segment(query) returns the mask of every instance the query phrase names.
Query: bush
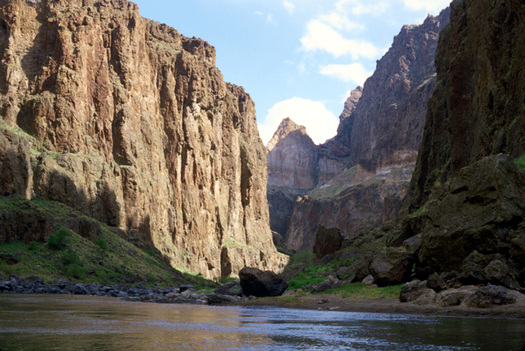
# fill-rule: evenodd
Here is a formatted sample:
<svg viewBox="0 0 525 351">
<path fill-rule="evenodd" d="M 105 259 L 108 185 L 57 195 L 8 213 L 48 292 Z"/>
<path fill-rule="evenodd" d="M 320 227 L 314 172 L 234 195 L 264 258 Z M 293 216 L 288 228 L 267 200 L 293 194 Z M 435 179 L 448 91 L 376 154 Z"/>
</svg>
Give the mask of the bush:
<svg viewBox="0 0 525 351">
<path fill-rule="evenodd" d="M 95 243 L 104 251 L 108 250 L 109 248 L 108 244 L 106 239 L 105 239 L 101 236 L 99 236 L 96 241 Z"/>
<path fill-rule="evenodd" d="M 81 265 L 81 262 L 77 254 L 73 252 L 69 252 L 62 255 L 61 260 L 62 264 L 65 266 L 73 264 L 76 264 Z"/>
<path fill-rule="evenodd" d="M 84 279 L 86 275 L 86 269 L 78 264 L 70 264 L 65 267 L 65 274 L 66 276 L 71 277 L 78 279 Z"/>
<path fill-rule="evenodd" d="M 31 241 L 27 246 L 29 251 L 39 251 L 41 247 L 40 243 L 39 243 L 35 241 Z"/>
<path fill-rule="evenodd" d="M 60 230 L 50 235 L 47 241 L 48 247 L 53 250 L 61 250 L 65 248 L 70 241 L 68 237 L 69 233 L 69 229 L 60 229 Z"/>
</svg>

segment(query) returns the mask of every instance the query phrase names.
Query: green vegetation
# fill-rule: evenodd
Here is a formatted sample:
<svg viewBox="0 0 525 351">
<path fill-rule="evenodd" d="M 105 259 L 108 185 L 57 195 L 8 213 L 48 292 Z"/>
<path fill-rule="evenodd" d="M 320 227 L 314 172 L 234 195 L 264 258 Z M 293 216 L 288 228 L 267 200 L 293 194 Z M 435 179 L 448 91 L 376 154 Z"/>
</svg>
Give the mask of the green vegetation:
<svg viewBox="0 0 525 351">
<path fill-rule="evenodd" d="M 64 229 L 61 229 L 55 233 L 51 234 L 48 239 L 47 244 L 50 249 L 59 251 L 60 250 L 64 249 L 66 246 L 70 241 L 71 240 L 67 237 L 69 233 L 68 229 Z"/>
<path fill-rule="evenodd" d="M 348 169 L 342 173 L 336 176 L 332 181 L 335 184 L 326 184 L 320 187 L 315 188 L 309 192 L 308 191 L 308 196 L 317 199 L 322 199 L 331 198 L 335 197 L 348 188 L 354 178 L 356 174 L 357 166 L 355 166 Z"/>
<path fill-rule="evenodd" d="M 426 204 L 427 206 L 426 202 L 425 204 L 418 209 L 418 210 L 413 213 L 408 216 L 410 217 L 417 217 L 423 214 L 426 210 Z"/>
<path fill-rule="evenodd" d="M 314 254 L 311 252 L 301 252 L 292 257 L 292 261 L 289 269 L 293 278 L 288 280 L 288 289 L 292 290 L 297 289 L 304 289 L 309 290 L 311 289 L 310 285 L 321 283 L 335 270 L 340 267 L 350 266 L 356 260 L 335 260 L 327 264 L 315 264 Z"/>
<path fill-rule="evenodd" d="M 12 274 L 23 277 L 36 275 L 46 280 L 53 281 L 65 277 L 71 280 L 77 280 L 88 283 L 95 282 L 106 284 L 141 284 L 171 287 L 182 284 L 192 284 L 197 287 L 205 287 L 215 285 L 201 276 L 181 273 L 168 265 L 159 251 L 152 249 L 146 252 L 119 236 L 116 230 L 59 203 L 37 199 L 30 201 L 20 197 L 0 198 L 0 213 L 31 213 L 52 223 L 57 230 L 48 237 L 45 244 L 34 241 L 27 243 L 17 242 L 0 244 L 0 275 L 8 276 Z M 65 226 L 81 219 L 84 225 L 92 224 L 92 228 L 99 228 L 98 237 L 91 239 L 80 235 Z"/>
<path fill-rule="evenodd" d="M 514 158 L 514 162 L 518 167 L 521 171 L 525 171 L 525 153 L 519 157 L 515 159 Z"/>
<path fill-rule="evenodd" d="M 353 283 L 349 284 L 346 284 L 336 289 L 331 289 L 322 293 L 327 294 L 332 294 L 337 295 L 344 298 L 368 298 L 375 299 L 383 297 L 392 298 L 398 298 L 401 290 L 404 284 L 392 286 L 382 287 L 380 288 L 373 286 L 366 285 L 362 283 Z"/>
</svg>

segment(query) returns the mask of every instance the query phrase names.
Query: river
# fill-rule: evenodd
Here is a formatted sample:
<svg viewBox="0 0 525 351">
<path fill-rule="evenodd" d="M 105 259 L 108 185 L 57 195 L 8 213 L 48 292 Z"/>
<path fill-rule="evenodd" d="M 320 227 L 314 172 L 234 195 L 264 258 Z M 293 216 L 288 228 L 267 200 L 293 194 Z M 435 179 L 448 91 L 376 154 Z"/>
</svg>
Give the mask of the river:
<svg viewBox="0 0 525 351">
<path fill-rule="evenodd" d="M 512 350 L 521 351 L 525 343 L 525 320 L 465 318 L 300 310 L 271 308 L 220 307 L 153 304 L 123 301 L 113 298 L 108 298 L 62 295 L 0 295 L 0 350 L 203 350 L 390 350 Z"/>
</svg>

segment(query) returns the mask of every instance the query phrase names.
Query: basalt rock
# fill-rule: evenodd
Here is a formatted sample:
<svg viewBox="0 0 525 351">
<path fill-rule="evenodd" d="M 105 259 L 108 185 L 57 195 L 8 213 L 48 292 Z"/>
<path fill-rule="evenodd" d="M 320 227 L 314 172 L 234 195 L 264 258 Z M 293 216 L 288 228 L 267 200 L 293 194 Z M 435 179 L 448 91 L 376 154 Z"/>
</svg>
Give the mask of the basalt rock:
<svg viewBox="0 0 525 351">
<path fill-rule="evenodd" d="M 522 1 L 457 0 L 452 3 L 451 24 L 443 31 L 439 41 L 436 57 L 438 77 L 437 87 L 429 105 L 423 139 L 407 205 L 409 213 L 414 211 L 425 203 L 434 189 L 459 173 L 461 169 L 474 163 L 489 155 L 504 153 L 516 158 L 525 151 L 525 140 L 523 136 L 525 129 L 525 87 L 522 83 L 525 79 L 525 73 L 523 56 L 525 52 L 525 7 Z"/>
<path fill-rule="evenodd" d="M 273 296 L 278 296 L 282 295 L 288 286 L 286 281 L 273 272 L 269 271 L 262 271 L 256 268 L 244 267 L 239 273 L 241 287 L 244 295 L 260 297 Z"/>
<path fill-rule="evenodd" d="M 517 276 L 519 272 L 519 265 L 513 264 L 508 265 L 506 261 L 509 257 L 509 248 L 520 229 L 518 225 L 525 217 L 525 175 L 521 172 L 507 155 L 495 155 L 487 157 L 476 163 L 457 172 L 459 173 L 432 195 L 419 215 L 423 218 L 422 241 L 418 256 L 417 272 L 420 277 L 425 279 L 429 274 L 456 271 L 460 272 L 460 279 L 465 284 L 481 284 L 495 281 L 501 284 L 507 280 L 511 285 L 511 276 Z"/>
<path fill-rule="evenodd" d="M 0 194 L 58 201 L 112 226 L 119 227 L 130 240 L 152 242 L 173 265 L 184 267 L 210 278 L 237 273 L 245 264 L 278 271 L 285 262 L 276 252 L 269 227 L 266 194 L 266 152 L 258 136 L 253 102 L 242 88 L 226 83 L 215 65 L 215 49 L 203 40 L 181 36 L 175 29 L 140 17 L 138 6 L 125 0 L 21 1 L 0 0 L 0 163 Z"/>
</svg>

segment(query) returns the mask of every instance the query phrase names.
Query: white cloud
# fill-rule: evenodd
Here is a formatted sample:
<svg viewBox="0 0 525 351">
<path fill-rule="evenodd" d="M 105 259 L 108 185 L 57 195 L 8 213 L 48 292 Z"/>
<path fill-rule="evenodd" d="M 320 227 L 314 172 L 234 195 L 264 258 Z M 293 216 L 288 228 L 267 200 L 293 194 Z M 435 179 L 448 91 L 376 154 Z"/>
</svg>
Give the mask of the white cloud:
<svg viewBox="0 0 525 351">
<path fill-rule="evenodd" d="M 379 52 L 377 48 L 371 43 L 361 40 L 347 39 L 330 26 L 324 23 L 320 20 L 315 19 L 308 22 L 307 26 L 306 33 L 301 39 L 302 47 L 305 51 L 314 51 L 319 50 L 328 52 L 337 58 L 342 56 L 349 55 L 355 60 L 363 57 L 371 59 L 377 56 Z"/>
<path fill-rule="evenodd" d="M 343 12 L 344 13 L 349 12 L 356 16 L 369 14 L 372 15 L 379 15 L 386 12 L 391 6 L 391 1 L 374 1 L 352 0 L 339 0 L 336 4 L 336 11 L 339 13 Z"/>
<path fill-rule="evenodd" d="M 277 103 L 269 110 L 263 123 L 258 125 L 260 135 L 265 145 L 267 144 L 277 129 L 282 119 L 289 117 L 297 124 L 305 126 L 308 134 L 316 144 L 320 144 L 331 138 L 336 134 L 339 123 L 339 119 L 325 107 L 324 103 L 296 97 Z"/>
<path fill-rule="evenodd" d="M 295 5 L 289 1 L 285 0 L 283 4 L 283 5 L 287 11 L 291 14 L 295 11 Z"/>
<path fill-rule="evenodd" d="M 362 86 L 365 81 L 372 73 L 366 70 L 362 64 L 358 63 L 348 64 L 349 65 L 336 64 L 321 66 L 320 73 L 326 76 L 330 76 L 341 80 L 347 82 L 353 82 L 357 84 Z"/>
<path fill-rule="evenodd" d="M 428 11 L 434 13 L 443 9 L 450 5 L 451 0 L 403 0 L 405 6 L 415 11 L 422 10 Z"/>
<path fill-rule="evenodd" d="M 325 15 L 320 16 L 320 20 L 324 22 L 329 24 L 335 28 L 339 30 L 345 30 L 360 31 L 364 29 L 364 26 L 356 22 L 350 20 L 348 17 L 336 12 L 332 12 L 332 13 Z"/>
</svg>

